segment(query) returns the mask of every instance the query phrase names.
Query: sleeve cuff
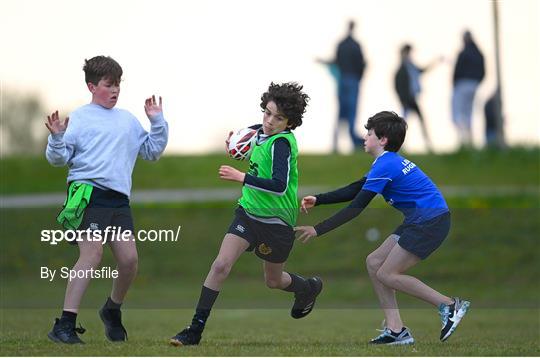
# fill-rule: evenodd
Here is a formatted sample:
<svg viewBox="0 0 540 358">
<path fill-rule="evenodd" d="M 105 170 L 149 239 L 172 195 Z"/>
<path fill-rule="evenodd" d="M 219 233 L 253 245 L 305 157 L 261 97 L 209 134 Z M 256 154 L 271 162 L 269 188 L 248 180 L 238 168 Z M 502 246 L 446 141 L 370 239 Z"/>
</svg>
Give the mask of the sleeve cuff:
<svg viewBox="0 0 540 358">
<path fill-rule="evenodd" d="M 48 140 L 50 144 L 63 144 L 63 137 L 65 132 L 61 132 L 59 133 L 53 134 L 49 134 L 49 136 Z"/>
<path fill-rule="evenodd" d="M 242 184 L 244 185 L 249 184 L 250 178 L 251 180 L 251 175 L 247 173 L 246 173 L 244 177 L 244 180 Z"/>
<path fill-rule="evenodd" d="M 160 124 L 164 122 L 166 122 L 164 117 L 163 112 L 160 113 L 155 116 L 151 117 L 150 118 L 151 124 L 152 126 Z"/>
</svg>

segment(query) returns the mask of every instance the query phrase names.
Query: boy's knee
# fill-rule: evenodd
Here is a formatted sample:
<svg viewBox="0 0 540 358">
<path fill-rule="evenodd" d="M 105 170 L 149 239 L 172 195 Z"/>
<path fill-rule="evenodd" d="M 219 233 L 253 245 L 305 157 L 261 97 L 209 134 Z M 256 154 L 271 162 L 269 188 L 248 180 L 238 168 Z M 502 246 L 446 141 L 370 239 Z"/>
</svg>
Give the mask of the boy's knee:
<svg viewBox="0 0 540 358">
<path fill-rule="evenodd" d="M 366 266 L 369 272 L 377 272 L 381 266 L 382 264 L 381 260 L 376 257 L 377 256 L 373 254 L 369 254 L 366 259 Z"/>
<path fill-rule="evenodd" d="M 100 264 L 102 257 L 103 253 L 103 249 L 101 244 L 97 245 L 95 245 L 90 248 L 86 249 L 85 250 L 80 252 L 80 258 L 84 260 L 89 262 L 92 266 L 96 266 Z"/>
<path fill-rule="evenodd" d="M 120 269 L 126 271 L 126 270 L 131 271 L 137 271 L 138 267 L 138 256 L 137 254 L 133 254 L 128 256 L 124 258 L 119 262 L 118 263 Z"/>
<path fill-rule="evenodd" d="M 211 267 L 212 272 L 215 274 L 223 276 L 227 276 L 229 273 L 231 269 L 232 265 L 226 261 L 220 259 L 216 259 L 213 263 Z"/>
</svg>

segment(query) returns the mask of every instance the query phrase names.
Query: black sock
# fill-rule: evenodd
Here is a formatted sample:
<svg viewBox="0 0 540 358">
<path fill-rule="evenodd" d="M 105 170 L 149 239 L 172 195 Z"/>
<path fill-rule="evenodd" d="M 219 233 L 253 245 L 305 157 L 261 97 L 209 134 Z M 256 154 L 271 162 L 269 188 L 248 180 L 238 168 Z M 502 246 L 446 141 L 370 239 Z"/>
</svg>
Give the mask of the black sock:
<svg viewBox="0 0 540 358">
<path fill-rule="evenodd" d="M 110 298 L 112 297 L 108 297 L 106 303 L 104 304 L 104 308 L 108 309 L 112 309 L 119 310 L 121 307 L 122 303 L 116 303 Z"/>
<path fill-rule="evenodd" d="M 306 279 L 300 276 L 293 273 L 290 273 L 286 272 L 290 275 L 291 279 L 291 284 L 287 287 L 283 289 L 284 291 L 297 293 L 304 292 L 308 291 L 311 287 Z"/>
<path fill-rule="evenodd" d="M 201 294 L 196 309 L 195 313 L 192 320 L 192 325 L 204 327 L 209 316 L 211 310 L 219 293 L 219 292 L 206 287 L 203 285 L 201 290 Z"/>
<path fill-rule="evenodd" d="M 77 315 L 77 313 L 63 310 L 62 314 L 60 320 L 60 321 L 64 322 L 68 322 L 73 323 L 74 326 L 76 321 Z"/>
</svg>

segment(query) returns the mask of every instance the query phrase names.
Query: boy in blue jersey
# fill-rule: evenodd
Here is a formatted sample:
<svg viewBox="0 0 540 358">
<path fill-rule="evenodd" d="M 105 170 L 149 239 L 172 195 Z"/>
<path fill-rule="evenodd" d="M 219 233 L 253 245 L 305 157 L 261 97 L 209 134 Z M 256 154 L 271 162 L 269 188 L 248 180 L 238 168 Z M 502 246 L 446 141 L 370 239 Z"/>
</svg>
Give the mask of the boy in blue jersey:
<svg viewBox="0 0 540 358">
<path fill-rule="evenodd" d="M 138 155 L 146 160 L 157 160 L 165 149 L 168 139 L 168 125 L 163 116 L 161 97 L 158 104 L 154 96 L 146 99 L 144 108 L 151 125 L 149 134 L 129 111 L 115 108 L 119 96 L 122 68 L 113 58 L 102 56 L 97 56 L 85 61 L 84 68 L 86 85 L 92 96 L 91 102 L 73 111 L 65 121 L 60 121 L 57 110 L 50 116 L 45 124 L 50 132 L 46 153 L 47 159 L 52 166 L 68 166 L 68 197 L 57 220 L 67 229 L 89 232 L 78 241 L 79 257 L 72 270 L 87 273 L 68 280 L 61 319 L 57 319 L 48 337 L 55 342 L 67 344 L 77 344 L 84 343 L 76 333 L 84 333 L 84 328 L 76 328 L 76 320 L 81 300 L 92 277 L 90 273 L 100 265 L 104 242 L 108 243 L 117 263 L 111 292 L 99 314 L 105 326 L 106 337 L 111 341 L 125 341 L 128 336 L 122 323 L 120 307 L 137 271 L 138 258 L 135 240 L 133 236 L 133 222 L 129 202 L 131 190 L 133 169 Z M 111 228 L 123 237 L 108 235 Z"/>
<path fill-rule="evenodd" d="M 365 151 L 375 158 L 371 168 L 365 177 L 347 186 L 328 193 L 303 197 L 300 208 L 307 213 L 308 209 L 318 205 L 352 201 L 349 205 L 328 219 L 316 225 L 295 227 L 300 233 L 298 239 L 305 243 L 311 238 L 325 234 L 359 215 L 362 211 L 377 194 L 381 194 L 388 203 L 403 213 L 405 217 L 404 222 L 374 251 L 366 259 L 367 269 L 381 307 L 384 312 L 386 325 L 381 335 L 371 340 L 370 344 L 387 344 L 392 345 L 413 344 L 414 340 L 408 328 L 404 326 L 399 313 L 395 293 L 395 289 L 421 299 L 438 307 L 442 322 L 440 340 L 445 341 L 452 334 L 467 311 L 470 303 L 456 297 L 452 298 L 438 292 L 416 278 L 404 273 L 409 269 L 427 257 L 440 246 L 450 230 L 450 212 L 442 195 L 433 182 L 412 162 L 397 154 L 404 141 L 407 128 L 406 121 L 393 112 L 382 111 L 370 118 L 365 127 L 368 131 L 365 137 Z"/>
</svg>

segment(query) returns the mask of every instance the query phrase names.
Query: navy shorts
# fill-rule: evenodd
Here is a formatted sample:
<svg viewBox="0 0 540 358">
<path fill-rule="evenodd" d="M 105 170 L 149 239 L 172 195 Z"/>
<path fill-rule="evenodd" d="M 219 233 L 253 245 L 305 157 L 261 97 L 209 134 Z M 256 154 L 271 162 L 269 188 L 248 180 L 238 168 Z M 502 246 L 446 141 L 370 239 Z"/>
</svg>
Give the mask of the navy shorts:
<svg viewBox="0 0 540 358">
<path fill-rule="evenodd" d="M 449 233 L 451 221 L 450 216 L 450 212 L 446 212 L 427 221 L 419 224 L 402 224 L 392 233 L 400 237 L 397 241 L 402 248 L 422 259 L 426 258 L 441 245 Z"/>
<path fill-rule="evenodd" d="M 133 234 L 134 230 L 133 220 L 129 203 L 129 199 L 126 195 L 113 190 L 105 190 L 94 187 L 90 199 L 89 203 L 85 210 L 81 224 L 78 229 L 83 230 L 91 229 L 91 231 L 100 230 L 102 235 L 105 235 L 105 229 L 110 226 L 114 233 L 129 231 Z M 71 243 L 76 244 L 76 242 Z"/>
<path fill-rule="evenodd" d="M 272 263 L 282 263 L 286 261 L 292 249 L 294 243 L 295 237 L 294 231 L 292 227 L 287 225 L 262 223 L 249 217 L 243 208 L 240 207 L 235 210 L 235 217 L 228 229 L 227 233 L 233 234 L 246 240 L 250 245 L 246 251 L 254 251 L 259 258 Z"/>
</svg>

